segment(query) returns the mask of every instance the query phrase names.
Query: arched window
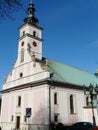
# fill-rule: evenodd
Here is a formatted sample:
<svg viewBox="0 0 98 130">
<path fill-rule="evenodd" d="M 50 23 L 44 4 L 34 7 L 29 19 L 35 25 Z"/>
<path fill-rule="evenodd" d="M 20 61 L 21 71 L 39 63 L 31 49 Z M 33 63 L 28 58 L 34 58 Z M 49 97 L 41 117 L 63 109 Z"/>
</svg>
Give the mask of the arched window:
<svg viewBox="0 0 98 130">
<path fill-rule="evenodd" d="M 21 52 L 21 60 L 19 61 L 23 62 L 24 60 L 24 49 L 22 47 Z"/>
<path fill-rule="evenodd" d="M 70 95 L 70 113 L 73 114 L 74 112 L 74 96 L 72 95 Z"/>
<path fill-rule="evenodd" d="M 89 106 L 89 97 L 87 95 L 86 100 L 86 106 Z"/>
<path fill-rule="evenodd" d="M 23 73 L 21 71 L 20 76 L 21 77 L 23 77 Z"/>
</svg>

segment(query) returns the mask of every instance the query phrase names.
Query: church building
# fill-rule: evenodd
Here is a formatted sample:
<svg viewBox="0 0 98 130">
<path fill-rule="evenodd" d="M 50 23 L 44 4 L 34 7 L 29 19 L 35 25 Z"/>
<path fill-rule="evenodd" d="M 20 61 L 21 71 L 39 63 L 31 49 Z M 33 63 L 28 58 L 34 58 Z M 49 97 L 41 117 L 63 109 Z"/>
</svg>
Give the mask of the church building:
<svg viewBox="0 0 98 130">
<path fill-rule="evenodd" d="M 42 36 L 42 32 L 43 28 L 39 24 L 39 20 L 35 16 L 35 8 L 33 2 L 30 2 L 28 9 L 28 16 L 24 20 L 24 24 L 18 28 L 20 33 L 18 41 L 18 53 L 16 61 L 13 66 L 12 70 L 4 81 L 2 92 L 2 101 L 1 108 L 0 123 L 2 130 L 12 130 L 16 129 L 25 130 L 49 130 L 49 126 L 52 122 L 56 124 L 61 123 L 65 125 L 70 125 L 76 122 L 81 121 L 86 121 L 93 122 L 92 115 L 92 111 L 91 100 L 89 94 L 85 94 L 84 89 L 84 85 L 89 93 L 89 86 L 92 82 L 94 87 L 98 84 L 98 80 L 97 76 L 90 73 L 81 69 L 68 65 L 43 57 L 42 51 L 43 41 Z M 93 103 L 93 108 L 97 126 L 98 124 L 98 117 L 97 113 L 96 102 Z"/>
</svg>

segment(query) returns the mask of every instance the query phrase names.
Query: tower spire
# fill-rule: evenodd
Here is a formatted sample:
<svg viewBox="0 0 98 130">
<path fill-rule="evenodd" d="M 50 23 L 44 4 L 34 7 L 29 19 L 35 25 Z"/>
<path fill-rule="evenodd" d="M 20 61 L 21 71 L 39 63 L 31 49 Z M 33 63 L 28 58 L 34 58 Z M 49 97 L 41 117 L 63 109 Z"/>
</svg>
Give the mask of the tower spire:
<svg viewBox="0 0 98 130">
<path fill-rule="evenodd" d="M 28 15 L 24 20 L 25 23 L 29 23 L 34 25 L 38 25 L 38 21 L 39 22 L 37 18 L 35 17 L 34 12 L 36 11 L 34 7 L 34 5 L 32 1 L 33 0 L 31 0 L 29 6 L 27 10 L 28 14 Z"/>
</svg>

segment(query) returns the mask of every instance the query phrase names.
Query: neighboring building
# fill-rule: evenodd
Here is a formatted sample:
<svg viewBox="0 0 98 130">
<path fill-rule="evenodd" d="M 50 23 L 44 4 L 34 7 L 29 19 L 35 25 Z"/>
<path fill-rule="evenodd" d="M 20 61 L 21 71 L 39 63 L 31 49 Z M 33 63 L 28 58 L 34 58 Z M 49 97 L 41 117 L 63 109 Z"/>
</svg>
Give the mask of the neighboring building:
<svg viewBox="0 0 98 130">
<path fill-rule="evenodd" d="M 35 9 L 33 3 L 31 2 L 28 9 L 28 16 L 24 20 L 24 24 L 19 28 L 20 34 L 18 46 L 18 56 L 11 73 L 8 76 L 4 83 L 2 93 L 1 119 L 1 124 L 2 130 L 11 130 L 16 128 L 18 129 L 25 130 L 29 129 L 36 130 L 48 130 L 49 124 L 53 122 L 56 123 L 62 122 L 65 125 L 69 125 L 75 122 L 80 121 L 88 121 L 92 122 L 92 110 L 90 106 L 90 101 L 88 96 L 84 95 L 83 86 L 84 84 L 87 88 L 92 82 L 94 85 L 98 84 L 98 80 L 96 76 L 91 74 L 88 72 L 68 65 L 64 64 L 51 60 L 42 57 L 42 29 L 39 25 L 38 19 L 34 15 Z M 96 108 L 94 108 L 96 119 L 98 125 L 98 120 Z"/>
</svg>

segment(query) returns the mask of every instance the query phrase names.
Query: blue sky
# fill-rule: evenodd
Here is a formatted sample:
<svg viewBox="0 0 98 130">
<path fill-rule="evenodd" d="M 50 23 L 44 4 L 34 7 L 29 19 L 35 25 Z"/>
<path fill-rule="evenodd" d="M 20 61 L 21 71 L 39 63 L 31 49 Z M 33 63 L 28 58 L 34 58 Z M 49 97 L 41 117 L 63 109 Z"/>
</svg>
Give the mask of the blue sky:
<svg viewBox="0 0 98 130">
<path fill-rule="evenodd" d="M 92 73 L 94 73 L 96 68 L 98 65 L 98 0 L 45 0 L 33 0 L 36 10 L 35 15 L 39 20 L 40 25 L 44 28 L 43 32 L 43 36 L 42 34 L 44 40 L 43 45 L 43 56 L 48 58 L 54 60 L 67 64 L 74 66 L 81 69 L 86 70 Z M 2 89 L 2 85 L 4 77 L 8 75 L 12 68 L 13 64 L 15 61 L 17 57 L 18 41 L 19 36 L 18 27 L 19 27 L 23 24 L 23 20 L 27 15 L 23 10 L 19 10 L 19 11 L 14 13 L 13 16 L 14 20 L 5 19 L 1 19 L 0 22 L 0 75 L 0 90 Z M 26 10 L 27 8 L 30 0 L 26 0 L 28 1 L 23 1 L 23 5 Z"/>
</svg>

